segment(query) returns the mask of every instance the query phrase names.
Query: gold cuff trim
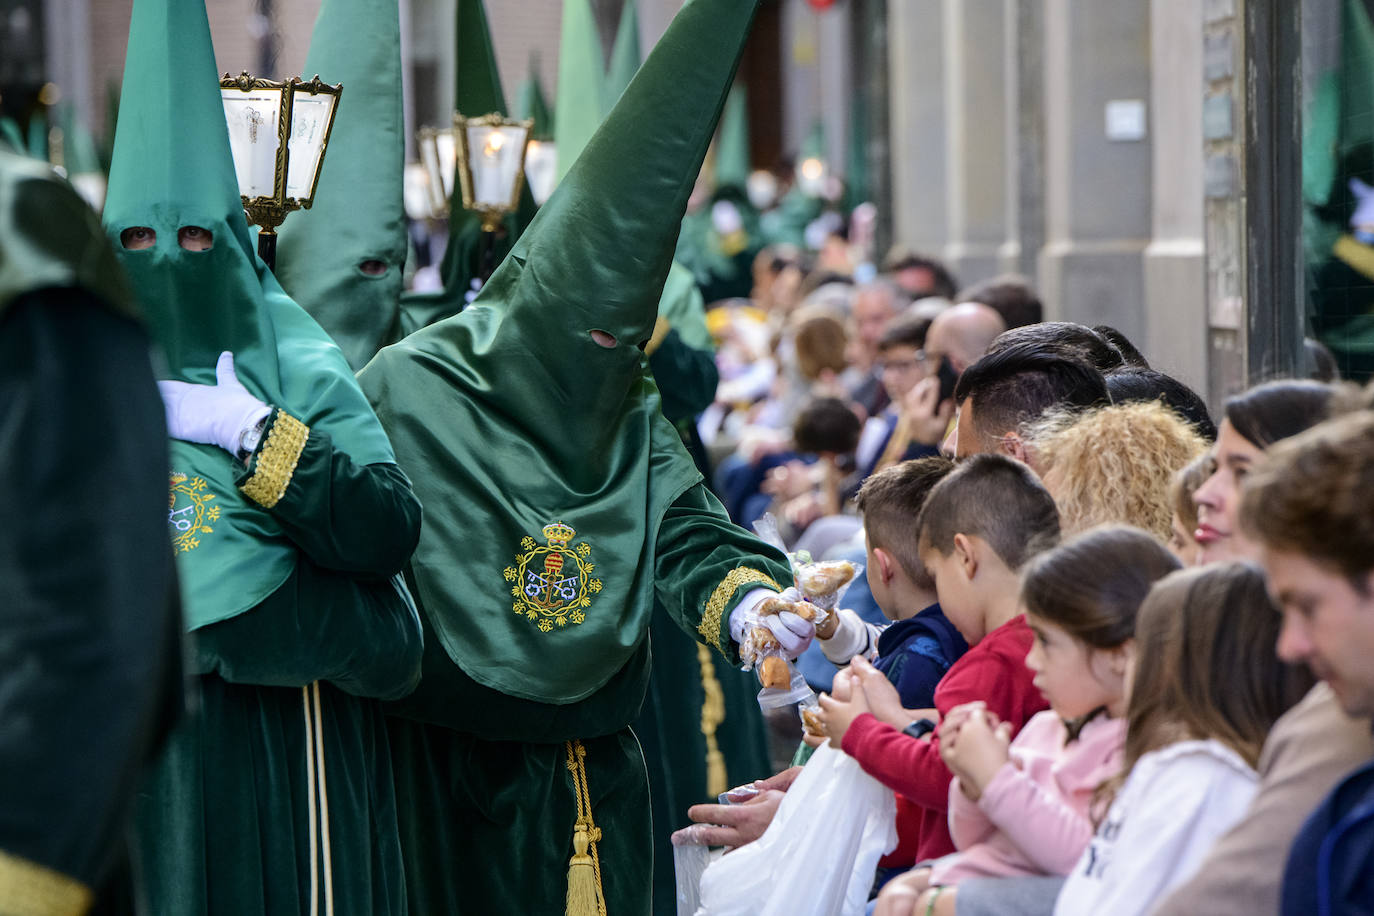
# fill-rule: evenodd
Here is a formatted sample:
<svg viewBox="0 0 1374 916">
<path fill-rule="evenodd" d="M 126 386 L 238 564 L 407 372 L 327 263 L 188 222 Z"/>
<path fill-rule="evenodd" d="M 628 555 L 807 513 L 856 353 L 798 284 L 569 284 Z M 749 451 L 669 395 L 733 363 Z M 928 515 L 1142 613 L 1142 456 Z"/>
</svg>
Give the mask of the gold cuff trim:
<svg viewBox="0 0 1374 916">
<path fill-rule="evenodd" d="M 309 434 L 309 427 L 283 411 L 278 410 L 261 449 L 255 458 L 254 473 L 240 488 L 242 493 L 265 508 L 273 508 L 285 494 Z"/>
<path fill-rule="evenodd" d="M 93 893 L 88 887 L 67 875 L 0 850 L 0 911 L 7 916 L 82 916 L 93 906 Z"/>
<path fill-rule="evenodd" d="M 728 640 L 721 637 L 721 627 L 725 606 L 739 588 L 745 585 L 756 584 L 765 585 L 781 592 L 783 588 L 765 573 L 748 567 L 737 567 L 729 572 L 723 580 L 717 585 L 708 601 L 698 629 L 699 634 L 710 644 L 715 646 L 728 656 Z"/>
</svg>

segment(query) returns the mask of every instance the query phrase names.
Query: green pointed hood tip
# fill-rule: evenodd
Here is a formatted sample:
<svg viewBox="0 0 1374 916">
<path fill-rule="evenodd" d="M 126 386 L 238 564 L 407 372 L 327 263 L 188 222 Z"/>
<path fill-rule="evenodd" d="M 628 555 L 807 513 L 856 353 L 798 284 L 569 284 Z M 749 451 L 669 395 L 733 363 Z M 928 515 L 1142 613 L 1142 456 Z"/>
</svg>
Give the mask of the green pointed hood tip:
<svg viewBox="0 0 1374 916">
<path fill-rule="evenodd" d="M 741 82 L 730 91 L 722 116 L 716 148 L 715 185 L 718 190 L 732 187 L 744 192 L 751 170 L 751 156 L 748 127 L 747 92 Z"/>
<path fill-rule="evenodd" d="M 134 225 L 151 226 L 150 201 L 157 201 L 166 225 L 224 227 L 249 260 L 257 258 L 244 215 L 233 164 L 205 4 L 191 0 L 136 0 L 133 7 L 116 136 L 103 219 L 118 246 L 119 231 Z"/>
<path fill-rule="evenodd" d="M 541 80 L 539 55 L 537 50 L 531 50 L 527 77 L 519 89 L 515 117 L 520 120 L 529 119 L 533 121 L 531 140 L 545 141 L 552 140 L 554 133 L 554 118 L 548 104 Z"/>
<path fill-rule="evenodd" d="M 458 0 L 455 21 L 456 56 L 454 105 L 457 111 L 467 117 L 478 117 L 491 113 L 506 115 L 508 111 L 498 68 L 483 0 Z M 462 208 L 456 159 L 449 218 L 449 246 L 439 267 L 447 291 L 463 270 L 462 266 L 454 262 L 453 242 L 481 220 L 476 214 Z M 455 293 L 460 299 L 467 292 L 466 285 Z"/>
<path fill-rule="evenodd" d="M 476 302 L 502 303 L 506 309 L 527 308 L 562 317 L 562 324 L 575 333 L 603 329 L 631 347 L 650 336 L 661 291 L 672 259 L 686 205 L 733 77 L 756 4 L 747 0 L 693 0 L 684 6 L 613 110 L 519 242 L 506 263 Z"/>
<path fill-rule="evenodd" d="M 604 88 L 603 110 L 608 113 L 627 87 L 641 65 L 643 59 L 640 46 L 637 7 L 635 0 L 625 0 L 618 26 Z"/>
<path fill-rule="evenodd" d="M 361 368 L 385 342 L 395 320 L 402 288 L 408 241 L 403 202 L 404 132 L 402 116 L 399 7 L 388 0 L 324 0 L 317 18 L 306 63 L 306 72 L 325 74 L 330 82 L 345 85 L 312 208 L 292 214 L 280 229 L 277 276 L 284 288 L 339 344 L 353 369 Z"/>
<path fill-rule="evenodd" d="M 556 179 L 561 182 L 586 146 L 605 114 L 604 105 L 606 74 L 602 46 L 589 0 L 563 0 L 555 107 L 557 155 Z"/>
</svg>

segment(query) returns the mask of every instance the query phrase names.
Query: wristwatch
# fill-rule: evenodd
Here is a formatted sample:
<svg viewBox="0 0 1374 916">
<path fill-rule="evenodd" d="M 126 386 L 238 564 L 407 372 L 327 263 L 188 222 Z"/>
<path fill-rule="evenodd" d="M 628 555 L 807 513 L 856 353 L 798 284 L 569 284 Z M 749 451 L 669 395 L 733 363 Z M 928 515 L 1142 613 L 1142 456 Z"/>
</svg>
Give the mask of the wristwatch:
<svg viewBox="0 0 1374 916">
<path fill-rule="evenodd" d="M 236 458 L 240 461 L 246 463 L 249 458 L 256 450 L 262 439 L 270 412 L 255 423 L 243 429 L 240 434 L 238 447 L 236 451 Z"/>
<path fill-rule="evenodd" d="M 932 720 L 927 718 L 923 718 L 912 722 L 902 729 L 903 733 L 913 738 L 918 739 L 923 738 L 934 731 L 938 724 Z"/>
</svg>

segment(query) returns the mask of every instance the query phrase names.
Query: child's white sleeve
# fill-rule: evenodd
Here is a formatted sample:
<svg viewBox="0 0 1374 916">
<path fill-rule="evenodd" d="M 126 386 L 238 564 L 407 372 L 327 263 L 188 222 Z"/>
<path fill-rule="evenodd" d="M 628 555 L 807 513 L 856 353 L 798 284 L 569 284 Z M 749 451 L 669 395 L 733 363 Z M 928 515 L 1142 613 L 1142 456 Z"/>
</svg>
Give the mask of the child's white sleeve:
<svg viewBox="0 0 1374 916">
<path fill-rule="evenodd" d="M 817 638 L 825 657 L 839 668 L 847 665 L 855 655 L 862 655 L 870 661 L 876 656 L 876 646 L 881 629 L 862 620 L 855 611 L 843 608 L 837 610 L 838 622 L 833 635 L 828 639 Z"/>
<path fill-rule="evenodd" d="M 1256 791 L 1256 777 L 1234 753 L 1213 741 L 1186 741 L 1143 756 L 1065 884 L 1056 905 L 1055 916 L 1075 916 L 1104 913 L 1116 916 L 1137 916 L 1148 912 L 1155 901 L 1163 898 L 1169 890 L 1194 874 L 1215 841 L 1244 815 Z"/>
</svg>

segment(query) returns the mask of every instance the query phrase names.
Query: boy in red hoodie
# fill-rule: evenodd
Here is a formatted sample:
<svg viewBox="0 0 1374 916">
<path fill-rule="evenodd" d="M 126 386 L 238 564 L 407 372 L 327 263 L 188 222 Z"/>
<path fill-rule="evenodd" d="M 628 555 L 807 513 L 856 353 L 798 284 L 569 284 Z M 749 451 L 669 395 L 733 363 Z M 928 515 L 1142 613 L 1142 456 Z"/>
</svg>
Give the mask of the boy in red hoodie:
<svg viewBox="0 0 1374 916">
<path fill-rule="evenodd" d="M 1047 707 L 1024 660 L 1034 638 L 1019 608 L 1019 571 L 1028 559 L 1055 544 L 1059 535 L 1059 517 L 1052 498 L 1027 466 L 1003 456 L 988 454 L 970 458 L 931 490 L 917 526 L 920 558 L 934 578 L 940 606 L 971 647 L 949 670 L 934 691 L 935 708 L 942 718 L 959 704 L 983 702 L 993 722 L 1009 722 L 1014 735 L 1031 716 Z M 947 825 L 948 794 L 952 775 L 939 754 L 939 733 L 928 719 L 913 722 L 886 678 L 861 659 L 854 660 L 848 701 L 825 695 L 820 700 L 829 742 L 855 758 L 864 770 L 897 793 L 898 847 L 879 864 L 887 868 L 902 868 L 955 851 Z"/>
</svg>

